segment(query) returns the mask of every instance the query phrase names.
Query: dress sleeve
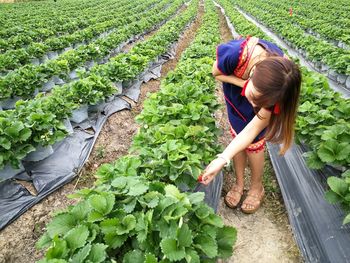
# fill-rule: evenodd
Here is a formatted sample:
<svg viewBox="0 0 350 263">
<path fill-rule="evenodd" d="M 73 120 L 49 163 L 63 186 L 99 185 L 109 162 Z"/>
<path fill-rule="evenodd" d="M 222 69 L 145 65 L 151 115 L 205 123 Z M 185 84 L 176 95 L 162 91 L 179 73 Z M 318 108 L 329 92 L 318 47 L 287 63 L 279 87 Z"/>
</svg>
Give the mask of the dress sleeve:
<svg viewBox="0 0 350 263">
<path fill-rule="evenodd" d="M 260 38 L 259 43 L 264 45 L 267 50 L 272 53 L 276 53 L 280 56 L 283 56 L 284 54 L 284 52 L 275 44 L 268 41 L 266 41 L 261 39 Z"/>
<path fill-rule="evenodd" d="M 217 67 L 220 72 L 224 75 L 232 75 L 238 63 L 240 50 L 241 48 L 241 40 L 233 40 L 233 41 L 223 44 L 217 46 L 216 55 Z"/>
</svg>

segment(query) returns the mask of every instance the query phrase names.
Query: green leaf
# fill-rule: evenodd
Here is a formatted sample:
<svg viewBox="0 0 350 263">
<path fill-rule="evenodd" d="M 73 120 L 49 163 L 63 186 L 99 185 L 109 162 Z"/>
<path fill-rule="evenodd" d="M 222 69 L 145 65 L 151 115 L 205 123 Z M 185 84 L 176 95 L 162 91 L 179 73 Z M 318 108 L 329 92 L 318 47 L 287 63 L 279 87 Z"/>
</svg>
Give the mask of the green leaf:
<svg viewBox="0 0 350 263">
<path fill-rule="evenodd" d="M 194 240 L 194 242 L 198 248 L 202 250 L 209 258 L 212 258 L 218 255 L 218 246 L 215 240 L 211 237 L 207 235 L 201 234 L 197 236 L 196 236 Z"/>
<path fill-rule="evenodd" d="M 144 214 L 140 214 L 140 215 L 135 217 L 138 219 L 137 224 L 135 228 L 135 230 L 137 233 L 137 240 L 141 243 L 145 241 L 147 237 L 148 231 L 148 221 Z M 149 210 L 148 212 L 150 212 Z"/>
<path fill-rule="evenodd" d="M 134 196 L 138 196 L 143 194 L 144 193 L 148 190 L 148 185 L 147 185 L 143 183 L 138 183 L 134 185 L 131 186 L 129 190 L 128 195 Z"/>
<path fill-rule="evenodd" d="M 90 222 L 95 222 L 100 221 L 106 218 L 105 217 L 103 214 L 102 214 L 96 211 L 91 211 L 88 216 L 87 221 Z"/>
<path fill-rule="evenodd" d="M 24 129 L 24 126 L 22 122 L 17 121 L 17 122 L 12 123 L 10 127 L 8 127 L 4 130 L 5 134 L 6 134 L 11 137 L 13 138 L 17 138 L 18 137 L 21 130 Z"/>
<path fill-rule="evenodd" d="M 164 255 L 172 261 L 178 261 L 186 257 L 185 249 L 186 248 L 177 246 L 177 242 L 176 239 L 166 238 L 167 239 L 163 239 L 160 245 L 163 253 L 164 253 Z"/>
<path fill-rule="evenodd" d="M 163 218 L 168 222 L 171 220 L 176 220 L 185 215 L 188 211 L 188 209 L 183 206 L 175 205 L 173 205 L 165 209 L 163 214 Z"/>
<path fill-rule="evenodd" d="M 77 220 L 81 221 L 85 219 L 90 211 L 91 211 L 91 208 L 89 204 L 86 200 L 83 201 L 75 205 L 74 206 L 70 212 L 72 213 Z"/>
<path fill-rule="evenodd" d="M 116 188 L 120 189 L 124 189 L 127 185 L 128 181 L 128 178 L 124 177 L 118 177 L 112 181 L 111 185 Z"/>
<path fill-rule="evenodd" d="M 11 141 L 6 138 L 2 137 L 1 139 L 0 137 L 0 147 L 1 145 L 4 149 L 9 150 L 11 147 Z"/>
<path fill-rule="evenodd" d="M 81 225 L 71 230 L 65 235 L 65 239 L 67 242 L 68 247 L 73 251 L 76 249 L 84 246 L 86 242 L 89 235 L 89 231 L 87 227 L 83 225 Z"/>
<path fill-rule="evenodd" d="M 111 219 L 106 219 L 100 223 L 100 227 L 102 232 L 105 234 L 110 234 L 115 233 L 117 225 L 119 224 L 119 219 L 117 218 L 109 218 Z"/>
<path fill-rule="evenodd" d="M 195 213 L 198 218 L 203 219 L 209 216 L 210 212 L 211 212 L 208 206 L 204 205 L 200 205 L 195 211 Z"/>
<path fill-rule="evenodd" d="M 343 173 L 342 174 L 341 176 L 344 178 L 349 177 L 350 179 L 350 169 L 349 169 Z"/>
<path fill-rule="evenodd" d="M 124 204 L 124 212 L 127 213 L 132 213 L 134 210 L 137 203 L 137 198 L 132 198 L 128 203 Z"/>
<path fill-rule="evenodd" d="M 348 214 L 347 215 L 344 219 L 343 221 L 343 225 L 350 223 L 350 213 Z"/>
<path fill-rule="evenodd" d="M 188 195 L 188 199 L 190 200 L 191 204 L 197 204 L 203 201 L 205 196 L 205 193 L 203 192 L 198 192 Z"/>
<path fill-rule="evenodd" d="M 81 249 L 74 255 L 73 256 L 70 263 L 84 263 L 84 261 L 87 257 L 89 254 L 91 249 L 91 245 L 89 244 L 88 244 Z"/>
<path fill-rule="evenodd" d="M 340 161 L 343 160 L 347 160 L 345 159 L 350 158 L 350 144 L 346 142 L 342 142 L 344 143 L 339 143 L 338 147 L 337 148 L 338 152 L 336 154 L 336 159 Z"/>
<path fill-rule="evenodd" d="M 106 250 L 108 246 L 100 243 L 96 243 L 98 244 L 93 244 L 89 255 L 88 258 L 92 263 L 97 263 L 104 262 L 107 256 Z"/>
<path fill-rule="evenodd" d="M 106 210 L 107 206 L 107 201 L 105 197 L 101 195 L 91 195 L 88 200 L 90 204 L 93 208 L 94 209 L 101 214 L 104 214 Z"/>
<path fill-rule="evenodd" d="M 123 263 L 144 263 L 144 254 L 139 250 L 134 250 L 125 254 L 123 259 Z"/>
<path fill-rule="evenodd" d="M 333 176 L 327 179 L 327 182 L 333 192 L 334 192 L 341 196 L 344 196 L 348 190 L 348 187 L 344 180 Z"/>
<path fill-rule="evenodd" d="M 52 240 L 48 234 L 47 232 L 45 233 L 44 233 L 36 243 L 36 248 L 38 249 L 42 249 L 49 246 L 50 245 Z"/>
<path fill-rule="evenodd" d="M 32 135 L 32 131 L 28 128 L 24 128 L 24 129 L 20 131 L 19 137 L 18 137 L 20 141 L 25 141 Z"/>
<path fill-rule="evenodd" d="M 103 195 L 94 195 L 90 196 L 88 200 L 91 206 L 98 212 L 103 215 L 105 215 L 109 213 L 113 208 L 115 200 L 115 198 L 113 194 L 105 194 Z"/>
<path fill-rule="evenodd" d="M 65 234 L 70 230 L 76 226 L 76 221 L 75 217 L 71 214 L 65 213 L 67 214 L 61 214 L 57 216 L 48 224 L 47 229 L 49 236 L 52 238 L 57 235 L 61 235 Z"/>
<path fill-rule="evenodd" d="M 178 231 L 178 245 L 180 246 L 187 247 L 191 246 L 192 242 L 192 232 L 189 228 L 187 224 L 183 224 L 179 230 Z"/>
<path fill-rule="evenodd" d="M 171 221 L 168 223 L 163 219 L 157 222 L 157 228 L 159 228 L 160 232 L 160 237 L 163 238 L 170 238 L 168 237 L 176 238 L 177 236 L 178 223 L 175 221 Z"/>
<path fill-rule="evenodd" d="M 218 229 L 217 236 L 216 241 L 217 239 L 218 249 L 218 256 L 222 258 L 228 258 L 232 256 L 233 250 L 233 245 L 235 244 L 237 237 L 237 231 L 235 228 L 227 226 L 223 226 L 225 227 Z"/>
<path fill-rule="evenodd" d="M 160 194 L 157 192 L 151 191 L 153 192 L 149 192 L 144 195 L 143 195 L 142 199 L 139 199 L 139 202 L 145 206 L 150 207 L 148 208 L 153 208 L 157 206 L 159 202 L 159 198 Z"/>
<path fill-rule="evenodd" d="M 121 222 L 117 225 L 116 229 L 116 233 L 119 235 L 125 234 L 128 233 L 136 227 L 136 219 L 133 215 L 129 214 L 130 215 L 125 216 Z"/>
<path fill-rule="evenodd" d="M 46 260 L 48 259 L 43 259 L 37 262 L 38 263 L 67 263 L 69 262 L 63 259 L 54 259 Z"/>
<path fill-rule="evenodd" d="M 325 194 L 325 197 L 327 201 L 331 204 L 336 204 L 336 203 L 341 201 L 342 200 L 340 196 L 334 192 L 330 190 L 331 191 L 327 191 Z"/>
<path fill-rule="evenodd" d="M 214 228 L 210 225 L 206 225 L 208 224 L 204 225 L 203 225 L 201 229 L 201 232 L 206 234 L 207 235 L 211 236 L 212 238 L 216 239 L 217 233 L 218 228 Z"/>
<path fill-rule="evenodd" d="M 99 180 L 97 181 L 102 182 L 107 182 L 113 178 L 115 174 L 115 167 L 114 165 L 109 163 L 104 163 L 106 164 L 101 165 L 96 172 L 95 175 Z"/>
<path fill-rule="evenodd" d="M 190 263 L 200 263 L 200 259 L 198 254 L 195 250 L 187 248 L 186 249 L 186 257 L 185 257 L 187 262 Z"/>
<path fill-rule="evenodd" d="M 53 238 L 53 246 L 49 248 L 46 254 L 46 258 L 49 259 L 59 258 L 63 258 L 68 254 L 69 250 L 67 247 L 67 244 L 65 240 L 63 240 L 56 236 L 56 237 Z"/>
<path fill-rule="evenodd" d="M 210 224 L 216 226 L 220 228 L 224 226 L 223 223 L 222 218 L 219 216 L 215 214 L 210 214 L 209 216 L 203 219 L 202 218 L 202 223 L 205 223 Z M 210 206 L 209 208 L 211 209 Z"/>
<path fill-rule="evenodd" d="M 324 167 L 325 163 L 321 161 L 321 160 L 318 155 L 314 152 L 307 152 L 302 155 L 307 158 L 306 161 L 308 166 L 312 169 L 322 169 Z"/>
<path fill-rule="evenodd" d="M 176 198 L 177 199 L 181 200 L 183 198 L 184 194 L 180 193 L 179 189 L 176 186 L 172 185 L 167 185 L 165 188 L 166 196 L 171 196 Z"/>
<path fill-rule="evenodd" d="M 145 259 L 144 263 L 157 263 L 158 261 L 155 255 L 150 253 L 149 253 L 145 255 Z"/>
<path fill-rule="evenodd" d="M 107 245 L 114 249 L 121 247 L 124 244 L 128 237 L 127 235 L 118 235 L 115 233 L 109 233 L 105 235 L 104 239 Z"/>
<path fill-rule="evenodd" d="M 334 152 L 329 148 L 322 145 L 321 145 L 317 153 L 321 160 L 326 163 L 331 163 L 335 161 L 336 157 Z"/>
</svg>

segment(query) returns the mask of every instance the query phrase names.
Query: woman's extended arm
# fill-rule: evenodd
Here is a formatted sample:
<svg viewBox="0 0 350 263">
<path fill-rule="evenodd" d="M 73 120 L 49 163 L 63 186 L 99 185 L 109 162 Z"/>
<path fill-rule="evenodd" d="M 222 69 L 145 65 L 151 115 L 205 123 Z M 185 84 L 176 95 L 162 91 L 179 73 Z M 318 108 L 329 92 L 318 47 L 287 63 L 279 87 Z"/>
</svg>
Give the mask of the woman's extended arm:
<svg viewBox="0 0 350 263">
<path fill-rule="evenodd" d="M 248 124 L 231 142 L 221 154 L 224 158 L 218 158 L 212 161 L 205 170 L 202 176 L 202 183 L 206 185 L 210 183 L 210 182 L 222 168 L 226 163 L 224 159 L 230 160 L 238 153 L 242 151 L 249 146 L 256 137 L 263 129 L 267 127 L 271 116 L 271 112 L 263 108 L 259 111 L 259 115 L 263 118 L 259 119 L 256 115 Z"/>
<path fill-rule="evenodd" d="M 240 87 L 243 87 L 246 80 L 241 79 L 233 75 L 231 75 L 227 76 L 222 74 L 218 69 L 217 65 L 217 61 L 216 60 L 213 64 L 213 66 L 212 73 L 216 80 L 218 80 L 222 82 L 230 83 Z"/>
</svg>

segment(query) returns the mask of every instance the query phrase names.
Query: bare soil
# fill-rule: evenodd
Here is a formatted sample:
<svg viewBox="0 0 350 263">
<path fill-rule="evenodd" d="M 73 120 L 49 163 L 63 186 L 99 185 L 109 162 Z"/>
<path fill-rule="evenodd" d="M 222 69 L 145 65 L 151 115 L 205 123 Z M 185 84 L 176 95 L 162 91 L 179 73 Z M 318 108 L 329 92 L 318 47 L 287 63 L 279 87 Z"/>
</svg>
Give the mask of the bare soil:
<svg viewBox="0 0 350 263">
<path fill-rule="evenodd" d="M 160 84 L 160 80 L 152 80 L 141 85 L 141 94 L 137 103 L 127 99 L 132 105 L 132 109 L 118 112 L 112 115 L 105 124 L 95 144 L 89 159 L 76 179 L 62 187 L 26 212 L 6 228 L 0 232 L 0 263 L 32 263 L 37 261 L 44 256 L 43 251 L 39 251 L 35 249 L 35 244 L 45 230 L 45 226 L 50 220 L 54 212 L 65 209 L 69 205 L 73 205 L 75 201 L 67 198 L 67 195 L 75 192 L 76 190 L 92 186 L 95 180 L 93 175 L 100 165 L 104 163 L 113 161 L 128 153 L 132 140 L 138 129 L 134 119 L 142 110 L 144 101 L 148 94 L 158 91 Z M 174 69 L 179 60 L 182 53 L 189 45 L 192 41 L 199 26 L 200 26 L 204 10 L 201 6 L 197 17 L 183 33 L 177 44 L 175 58 L 163 64 L 161 72 L 162 77 L 166 76 L 169 71 Z M 148 36 L 144 36 L 145 40 Z M 131 48 L 130 44 L 127 48 Z"/>
</svg>

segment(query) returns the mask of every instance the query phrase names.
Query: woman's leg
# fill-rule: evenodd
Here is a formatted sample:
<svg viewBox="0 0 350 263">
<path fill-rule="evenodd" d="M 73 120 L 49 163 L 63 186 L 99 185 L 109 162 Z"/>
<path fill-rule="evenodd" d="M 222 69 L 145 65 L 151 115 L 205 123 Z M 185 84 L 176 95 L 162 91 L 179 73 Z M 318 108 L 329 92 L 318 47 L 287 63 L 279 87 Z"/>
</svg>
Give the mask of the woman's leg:
<svg viewBox="0 0 350 263">
<path fill-rule="evenodd" d="M 260 205 L 259 200 L 262 193 L 263 187 L 263 182 L 262 177 L 263 179 L 264 159 L 265 159 L 263 150 L 258 151 L 260 152 L 254 153 L 256 152 L 247 153 L 248 157 L 249 165 L 251 169 L 251 183 L 247 198 L 244 201 L 241 207 L 241 208 L 246 209 L 253 209 Z"/>
<path fill-rule="evenodd" d="M 225 198 L 225 200 L 228 205 L 229 206 L 233 208 L 237 206 L 240 201 L 241 197 L 243 193 L 244 183 L 244 171 L 247 164 L 247 155 L 244 150 L 234 156 L 233 161 L 234 168 L 236 177 L 236 182 L 228 193 Z"/>
<path fill-rule="evenodd" d="M 247 165 L 247 155 L 245 151 L 242 151 L 234 156 L 233 161 L 235 171 L 236 179 L 236 185 L 241 189 L 245 188 L 244 187 L 244 172 Z"/>
</svg>

